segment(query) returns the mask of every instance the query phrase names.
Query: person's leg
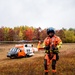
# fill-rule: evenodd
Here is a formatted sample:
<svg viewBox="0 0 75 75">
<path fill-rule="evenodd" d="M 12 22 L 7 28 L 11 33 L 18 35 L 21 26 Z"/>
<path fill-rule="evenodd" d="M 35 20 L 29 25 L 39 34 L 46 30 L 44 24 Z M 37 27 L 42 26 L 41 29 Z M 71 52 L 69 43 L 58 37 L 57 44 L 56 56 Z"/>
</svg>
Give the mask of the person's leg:
<svg viewBox="0 0 75 75">
<path fill-rule="evenodd" d="M 45 75 L 48 75 L 48 70 L 47 59 L 44 59 L 44 70 L 45 68 L 44 72 L 45 70 Z"/>
<path fill-rule="evenodd" d="M 45 70 L 45 75 L 48 75 L 48 65 L 50 64 L 50 60 L 48 54 L 45 55 L 44 64 L 44 70 L 45 68 L 44 72 Z"/>
<path fill-rule="evenodd" d="M 52 60 L 52 69 L 53 71 L 56 70 L 56 60 Z"/>
<path fill-rule="evenodd" d="M 56 53 L 56 58 L 57 62 L 59 59 L 59 55 L 60 54 Z"/>
<path fill-rule="evenodd" d="M 53 75 L 55 75 L 56 71 L 56 55 L 54 54 L 52 61 L 52 71 Z"/>
</svg>

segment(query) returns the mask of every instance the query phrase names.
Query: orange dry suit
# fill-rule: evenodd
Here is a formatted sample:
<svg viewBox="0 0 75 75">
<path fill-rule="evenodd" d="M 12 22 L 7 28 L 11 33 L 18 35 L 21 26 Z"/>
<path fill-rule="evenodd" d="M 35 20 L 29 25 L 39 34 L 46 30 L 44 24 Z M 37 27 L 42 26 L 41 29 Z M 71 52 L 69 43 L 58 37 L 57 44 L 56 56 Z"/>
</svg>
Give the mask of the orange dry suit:
<svg viewBox="0 0 75 75">
<path fill-rule="evenodd" d="M 45 50 L 46 55 L 45 53 L 44 64 L 45 72 L 48 72 L 48 66 L 52 60 L 52 72 L 56 72 L 56 62 L 59 58 L 58 53 L 59 53 L 59 49 L 61 46 L 62 42 L 60 38 L 58 36 L 54 35 L 52 38 L 48 37 L 46 37 L 43 43 L 43 48 L 44 46 Z"/>
</svg>

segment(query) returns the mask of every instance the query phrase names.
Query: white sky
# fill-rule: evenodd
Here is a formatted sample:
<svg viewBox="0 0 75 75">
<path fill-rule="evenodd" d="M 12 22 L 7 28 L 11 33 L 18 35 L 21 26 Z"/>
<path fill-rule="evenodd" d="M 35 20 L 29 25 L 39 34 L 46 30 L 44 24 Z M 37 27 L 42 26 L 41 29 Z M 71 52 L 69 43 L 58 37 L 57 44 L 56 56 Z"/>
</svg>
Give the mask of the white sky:
<svg viewBox="0 0 75 75">
<path fill-rule="evenodd" d="M 60 29 L 64 27 L 65 28 L 75 28 L 75 0 L 0 0 L 0 27 L 4 26 L 5 28 L 5 26 L 8 27 L 13 27 L 26 25 L 36 27 L 46 28 L 49 27 L 54 27 L 56 29 Z"/>
</svg>

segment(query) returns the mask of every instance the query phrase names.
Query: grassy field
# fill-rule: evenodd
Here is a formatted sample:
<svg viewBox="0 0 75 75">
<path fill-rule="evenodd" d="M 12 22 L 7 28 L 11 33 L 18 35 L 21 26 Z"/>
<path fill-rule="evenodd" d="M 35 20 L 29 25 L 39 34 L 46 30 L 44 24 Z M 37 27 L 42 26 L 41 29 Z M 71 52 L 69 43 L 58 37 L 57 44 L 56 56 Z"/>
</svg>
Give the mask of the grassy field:
<svg viewBox="0 0 75 75">
<path fill-rule="evenodd" d="M 36 53 L 35 54 L 33 57 L 27 58 L 11 59 L 6 57 L 7 53 L 8 52 L 10 48 L 14 47 L 14 44 L 0 44 L 0 75 L 44 75 L 44 68 L 43 64 L 44 58 L 44 51 L 40 51 Z M 59 54 L 60 58 L 58 62 L 57 60 L 57 75 L 75 75 L 75 43 L 71 43 L 73 44 L 63 44 L 61 50 L 60 48 L 60 53 Z M 51 64 L 49 67 L 49 75 L 52 75 L 51 70 Z"/>
</svg>

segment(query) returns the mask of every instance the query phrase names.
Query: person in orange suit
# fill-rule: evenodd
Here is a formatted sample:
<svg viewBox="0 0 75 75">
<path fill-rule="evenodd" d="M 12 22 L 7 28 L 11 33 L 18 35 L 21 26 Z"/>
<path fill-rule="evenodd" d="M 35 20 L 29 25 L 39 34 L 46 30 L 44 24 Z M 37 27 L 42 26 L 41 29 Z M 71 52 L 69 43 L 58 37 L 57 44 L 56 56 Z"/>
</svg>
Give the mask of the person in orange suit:
<svg viewBox="0 0 75 75">
<path fill-rule="evenodd" d="M 39 41 L 37 47 L 39 51 L 41 47 L 41 41 Z"/>
<path fill-rule="evenodd" d="M 58 56 L 59 50 L 59 48 L 61 48 L 62 43 L 61 39 L 57 36 L 56 37 L 54 28 L 51 27 L 47 29 L 47 33 L 48 35 L 45 39 L 43 43 L 43 46 L 45 50 L 46 55 L 45 53 L 44 64 L 44 70 L 45 68 L 44 72 L 45 70 L 45 75 L 48 75 L 48 66 L 52 61 L 52 74 L 55 75 L 56 73 L 56 63 L 58 59 L 59 61 L 59 54 Z"/>
</svg>

